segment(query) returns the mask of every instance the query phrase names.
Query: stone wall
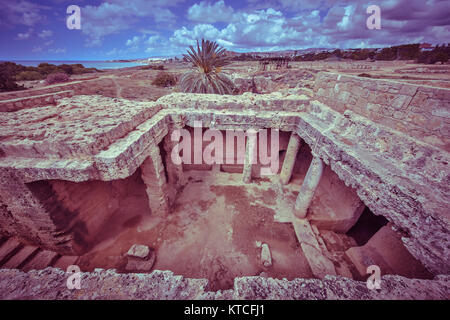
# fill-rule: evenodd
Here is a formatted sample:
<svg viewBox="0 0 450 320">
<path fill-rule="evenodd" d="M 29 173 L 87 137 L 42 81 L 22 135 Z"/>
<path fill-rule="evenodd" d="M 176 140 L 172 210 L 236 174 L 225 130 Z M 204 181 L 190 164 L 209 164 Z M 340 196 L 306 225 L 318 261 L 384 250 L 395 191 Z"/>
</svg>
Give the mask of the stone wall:
<svg viewBox="0 0 450 320">
<path fill-rule="evenodd" d="M 50 93 L 39 95 L 13 99 L 0 101 L 0 112 L 12 112 L 24 109 L 46 106 L 51 105 L 55 105 L 57 100 L 66 97 L 71 97 L 75 93 L 71 90 L 66 90 L 53 93 Z"/>
<path fill-rule="evenodd" d="M 350 70 L 355 71 L 379 70 L 388 67 L 398 67 L 407 65 L 410 62 L 406 61 L 376 61 L 372 62 L 360 61 L 327 61 L 323 60 L 321 61 L 309 61 L 295 62 L 291 62 L 295 67 L 316 69 L 320 70 L 333 69 L 348 71 Z"/>
<path fill-rule="evenodd" d="M 116 87 L 113 80 L 106 78 L 95 78 L 95 79 L 80 81 L 75 81 L 39 88 L 10 92 L 0 93 L 0 112 L 10 112 L 30 108 L 40 107 L 55 104 L 55 101 L 64 97 L 70 97 L 74 95 L 91 95 L 98 94 L 110 97 L 116 97 Z"/>
<path fill-rule="evenodd" d="M 66 285 L 69 274 L 60 269 L 48 268 L 40 271 L 33 270 L 26 273 L 16 269 L 6 269 L 0 270 L 0 299 L 93 300 L 120 300 L 124 299 L 131 300 L 255 300 L 359 300 L 435 299 L 448 300 L 450 293 L 450 276 L 439 276 L 432 280 L 409 279 L 399 276 L 382 276 L 380 290 L 369 290 L 364 282 L 352 280 L 347 278 L 334 276 L 326 276 L 323 280 L 297 278 L 291 281 L 259 277 L 245 277 L 235 278 L 233 289 L 221 291 L 208 291 L 208 279 L 191 279 L 176 275 L 169 271 L 162 271 L 156 270 L 149 274 L 119 274 L 112 270 L 97 270 L 91 273 L 81 273 L 81 290 L 69 290 Z"/>
<path fill-rule="evenodd" d="M 434 146 L 450 151 L 450 89 L 421 86 L 388 80 L 371 79 L 334 73 L 320 72 L 317 77 L 314 88 L 317 99 L 341 113 L 350 110 L 373 121 L 409 135 Z"/>
</svg>

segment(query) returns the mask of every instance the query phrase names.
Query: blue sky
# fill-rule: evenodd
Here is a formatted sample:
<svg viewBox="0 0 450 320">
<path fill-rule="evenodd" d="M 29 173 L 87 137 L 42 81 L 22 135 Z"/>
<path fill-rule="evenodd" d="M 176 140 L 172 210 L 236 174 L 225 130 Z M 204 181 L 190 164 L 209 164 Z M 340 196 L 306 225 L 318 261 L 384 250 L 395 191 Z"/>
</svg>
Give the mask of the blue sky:
<svg viewBox="0 0 450 320">
<path fill-rule="evenodd" d="M 215 0 L 207 1 L 185 0 L 108 0 L 104 1 L 70 0 L 42 0 L 38 1 L 20 0 L 0 0 L 0 38 L 1 44 L 0 60 L 95 60 L 143 58 L 153 56 L 170 56 L 185 53 L 186 47 L 202 37 L 217 41 L 227 49 L 240 52 L 255 51 L 271 51 L 287 49 L 302 49 L 314 47 L 339 48 L 376 47 L 415 42 L 450 43 L 450 0 L 384 0 L 376 1 L 328 0 Z M 373 3 L 381 8 L 381 30 L 369 30 L 366 26 L 366 8 Z M 81 8 L 81 30 L 70 30 L 66 27 L 67 7 L 74 4 Z"/>
</svg>

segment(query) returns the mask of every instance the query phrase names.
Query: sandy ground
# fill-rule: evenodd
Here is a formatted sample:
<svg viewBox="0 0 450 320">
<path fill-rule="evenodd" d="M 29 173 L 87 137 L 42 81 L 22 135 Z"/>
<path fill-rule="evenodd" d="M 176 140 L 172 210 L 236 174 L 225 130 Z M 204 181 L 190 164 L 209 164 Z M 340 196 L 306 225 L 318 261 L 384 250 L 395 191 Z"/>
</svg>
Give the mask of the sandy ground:
<svg viewBox="0 0 450 320">
<path fill-rule="evenodd" d="M 80 265 L 83 270 L 91 270 L 95 268 L 116 268 L 122 272 L 125 264 L 124 255 L 134 243 L 144 244 L 156 249 L 157 258 L 154 268 L 161 270 L 170 270 L 177 274 L 193 278 L 208 278 L 211 290 L 231 289 L 235 277 L 247 275 L 258 275 L 263 272 L 269 277 L 293 279 L 297 277 L 310 278 L 312 274 L 308 264 L 299 246 L 291 224 L 274 221 L 275 212 L 281 204 L 278 197 L 285 197 L 276 191 L 276 183 L 267 179 L 262 179 L 250 185 L 245 185 L 241 182 L 242 174 L 218 173 L 211 171 L 188 171 L 189 181 L 177 199 L 172 213 L 166 217 L 154 217 L 147 212 L 140 216 L 122 223 L 123 229 L 98 245 L 88 254 L 83 257 Z M 263 267 L 260 258 L 260 249 L 257 243 L 267 243 L 271 251 L 273 264 L 270 268 Z"/>
</svg>

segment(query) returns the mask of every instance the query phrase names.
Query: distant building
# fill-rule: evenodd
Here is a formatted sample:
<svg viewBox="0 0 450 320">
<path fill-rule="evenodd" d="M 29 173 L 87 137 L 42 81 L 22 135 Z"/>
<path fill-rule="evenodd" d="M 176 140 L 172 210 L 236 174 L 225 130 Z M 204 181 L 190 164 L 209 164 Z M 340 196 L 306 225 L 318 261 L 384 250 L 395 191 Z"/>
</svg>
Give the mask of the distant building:
<svg viewBox="0 0 450 320">
<path fill-rule="evenodd" d="M 419 47 L 421 51 L 430 51 L 434 49 L 434 48 L 431 44 L 427 43 L 421 43 Z"/>
</svg>

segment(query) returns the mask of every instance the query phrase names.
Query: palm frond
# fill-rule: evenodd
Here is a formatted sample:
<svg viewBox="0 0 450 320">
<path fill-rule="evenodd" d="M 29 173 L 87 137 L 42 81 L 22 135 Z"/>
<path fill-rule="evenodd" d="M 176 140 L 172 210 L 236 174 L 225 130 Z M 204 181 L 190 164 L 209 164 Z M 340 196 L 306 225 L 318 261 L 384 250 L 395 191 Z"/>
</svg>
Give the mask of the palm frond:
<svg viewBox="0 0 450 320">
<path fill-rule="evenodd" d="M 234 84 L 225 74 L 221 73 L 222 68 L 230 63 L 224 48 L 220 48 L 216 42 L 202 39 L 200 44 L 198 40 L 196 48 L 190 45 L 187 54 L 183 55 L 186 60 L 191 63 L 194 69 L 191 71 L 183 75 L 180 80 L 180 87 L 183 92 L 202 93 L 233 94 Z"/>
</svg>

